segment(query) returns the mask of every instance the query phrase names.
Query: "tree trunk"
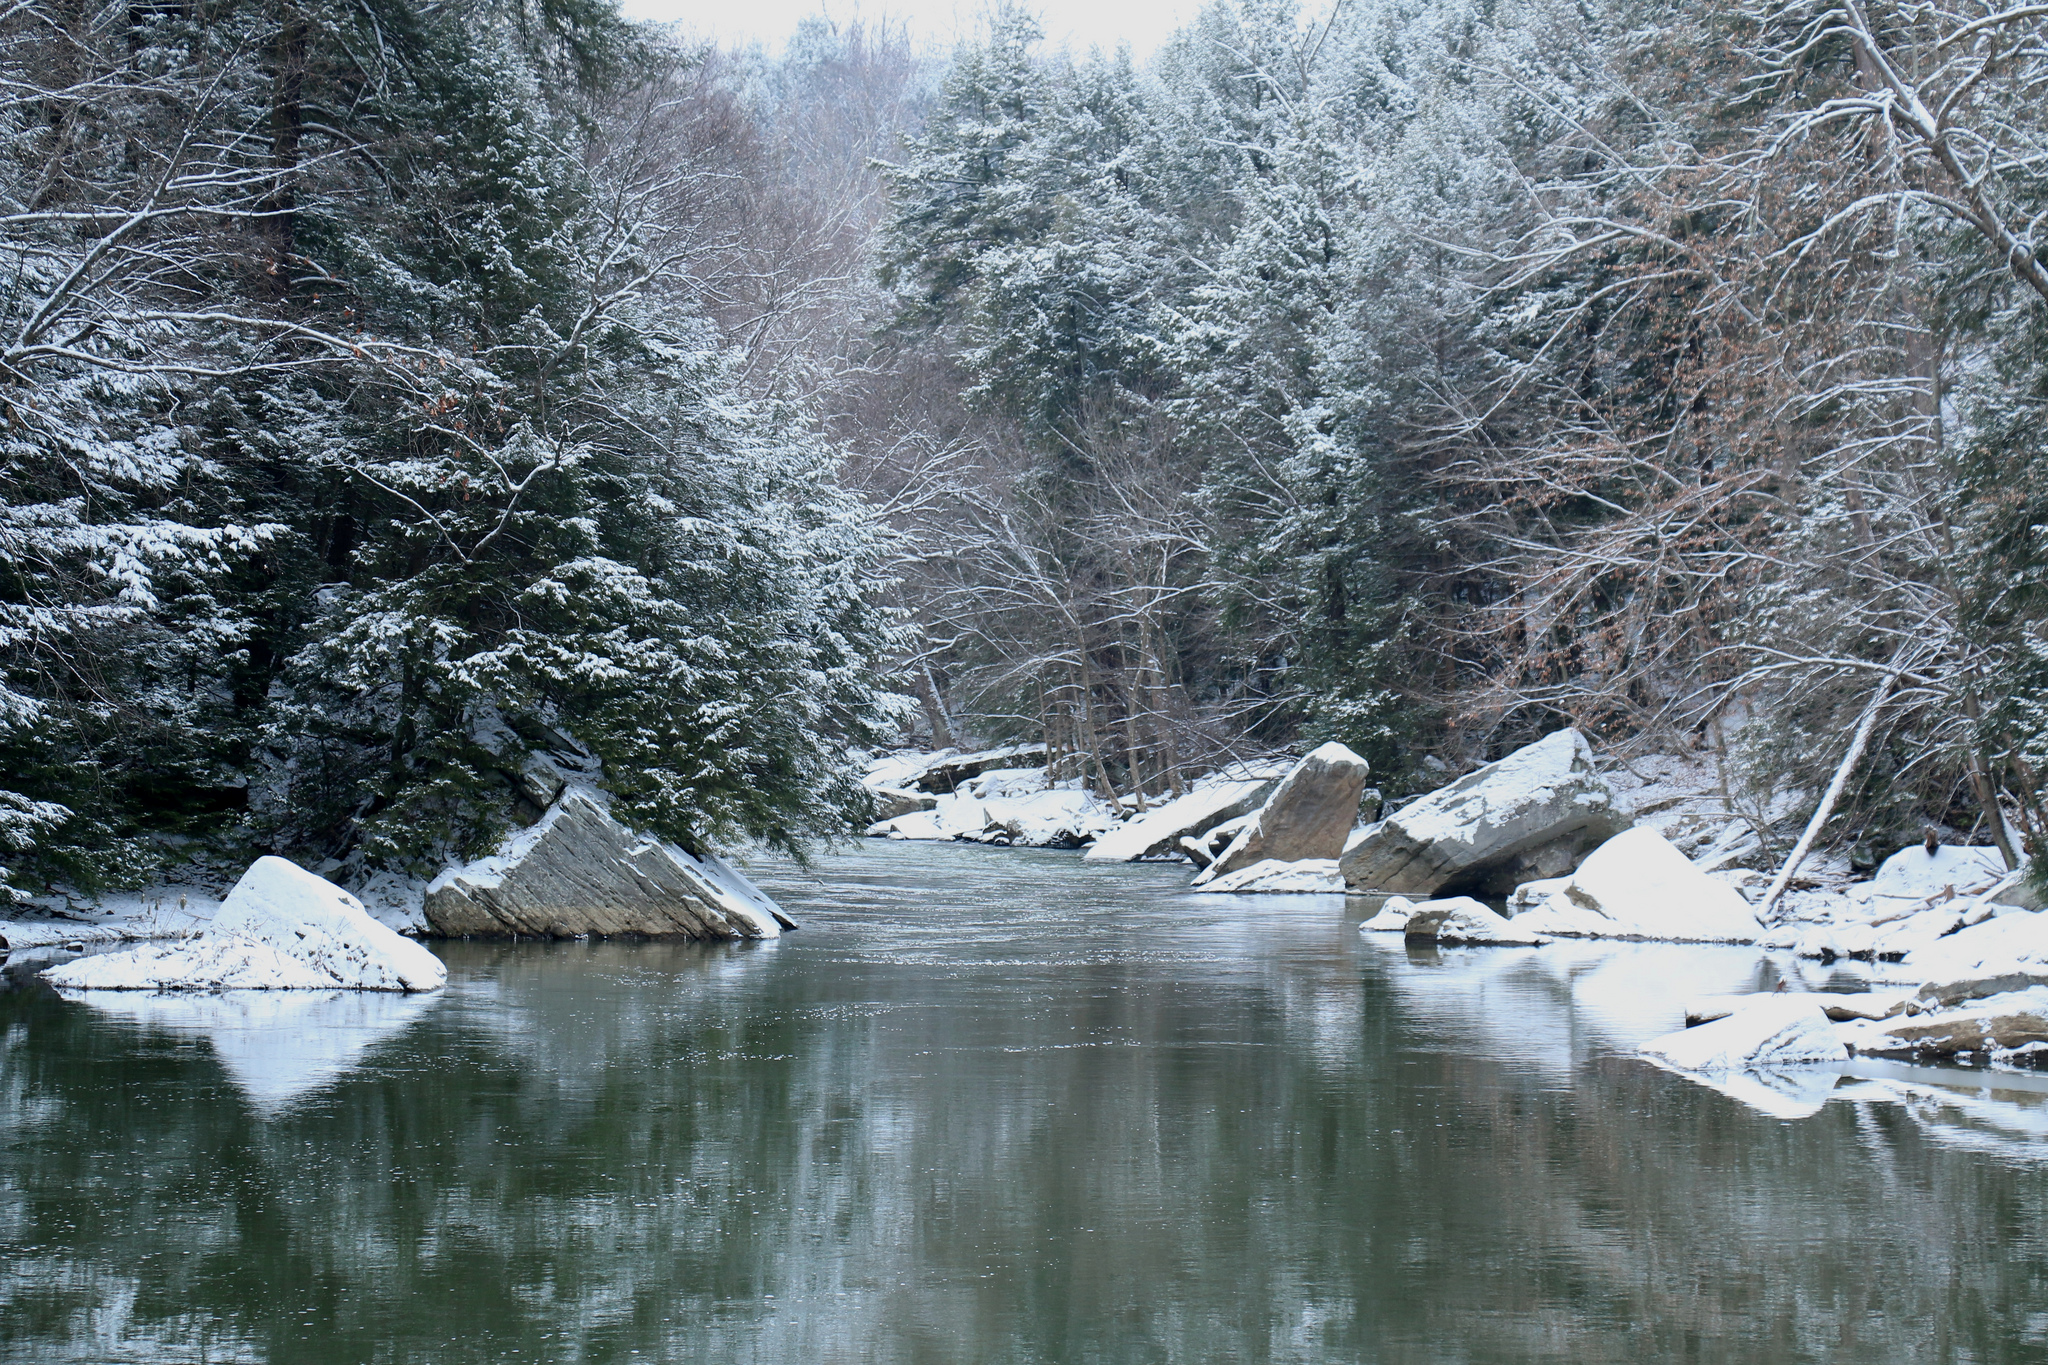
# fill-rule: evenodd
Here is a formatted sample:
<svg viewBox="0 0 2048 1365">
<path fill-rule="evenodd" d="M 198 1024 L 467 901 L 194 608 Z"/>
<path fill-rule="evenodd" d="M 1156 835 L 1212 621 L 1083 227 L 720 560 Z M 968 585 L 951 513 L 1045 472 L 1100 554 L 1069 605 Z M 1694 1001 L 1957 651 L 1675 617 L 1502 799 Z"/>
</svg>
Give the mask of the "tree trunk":
<svg viewBox="0 0 2048 1365">
<path fill-rule="evenodd" d="M 1769 916 L 1833 812 L 1851 773 L 1861 759 L 1885 702 L 1898 682 L 1897 673 L 1888 673 L 1871 697 L 1853 734 L 1849 748 L 1808 824 L 1757 908 L 1759 919 Z"/>
</svg>

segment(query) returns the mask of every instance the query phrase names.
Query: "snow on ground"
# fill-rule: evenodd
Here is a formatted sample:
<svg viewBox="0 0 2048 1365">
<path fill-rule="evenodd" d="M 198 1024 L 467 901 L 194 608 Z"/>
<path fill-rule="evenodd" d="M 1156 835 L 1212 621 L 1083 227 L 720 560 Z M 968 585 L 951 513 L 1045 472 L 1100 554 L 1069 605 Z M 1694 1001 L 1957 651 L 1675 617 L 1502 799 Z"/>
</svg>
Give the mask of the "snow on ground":
<svg viewBox="0 0 2048 1365">
<path fill-rule="evenodd" d="M 430 991 L 446 983 L 446 968 L 430 951 L 372 919 L 355 897 L 282 858 L 259 858 L 234 887 L 205 931 L 186 939 L 84 958 L 47 971 L 44 978 L 57 987 L 78 990 L 346 989 L 396 991 Z"/>
</svg>

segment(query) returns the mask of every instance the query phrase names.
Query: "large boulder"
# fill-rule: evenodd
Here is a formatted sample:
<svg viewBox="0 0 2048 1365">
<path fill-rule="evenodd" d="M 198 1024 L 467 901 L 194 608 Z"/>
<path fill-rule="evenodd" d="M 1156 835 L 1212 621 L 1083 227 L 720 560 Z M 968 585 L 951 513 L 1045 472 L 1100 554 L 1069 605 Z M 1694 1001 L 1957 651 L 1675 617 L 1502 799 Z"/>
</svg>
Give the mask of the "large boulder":
<svg viewBox="0 0 2048 1365">
<path fill-rule="evenodd" d="M 1571 877 L 1545 884 L 1549 894 L 1538 906 L 1516 914 L 1513 921 L 1527 931 L 1557 936 L 1642 939 L 1685 942 L 1753 942 L 1762 930 L 1754 912 L 1737 890 L 1701 871 L 1659 834 L 1647 828 L 1633 828 L 1616 835 L 1587 857 Z"/>
<path fill-rule="evenodd" d="M 423 913 L 433 933 L 450 937 L 657 937 L 707 940 L 775 938 L 786 923 L 770 899 L 727 862 L 714 857 L 700 858 L 651 836 L 637 836 L 621 825 L 588 794 L 573 791 L 563 796 L 536 824 L 508 839 L 493 856 L 445 872 L 427 888 Z"/>
<path fill-rule="evenodd" d="M 231 891 L 207 929 L 193 938 L 80 959 L 44 973 L 53 985 L 74 989 L 180 990 L 271 989 L 426 991 L 445 985 L 446 968 L 430 951 L 374 920 L 354 896 L 283 858 L 265 856 L 251 866 Z"/>
<path fill-rule="evenodd" d="M 1313 859 L 1337 859 L 1355 823 L 1368 770 L 1367 762 L 1341 743 L 1324 744 L 1303 758 L 1279 785 L 1254 818 L 1195 880 L 1198 886 L 1262 861 L 1295 862 Z"/>
<path fill-rule="evenodd" d="M 1097 840 L 1084 856 L 1084 862 L 1123 862 L 1182 853 L 1181 839 L 1196 837 L 1230 820 L 1252 813 L 1265 803 L 1279 783 L 1281 773 L 1257 771 L 1240 776 L 1242 770 L 1197 781 L 1192 790 L 1131 820 Z"/>
<path fill-rule="evenodd" d="M 1348 886 L 1355 891 L 1396 893 L 1409 896 L 1504 895 L 1525 882 L 1572 872 L 1584 855 L 1633 823 L 1624 805 L 1594 767 L 1589 744 L 1577 730 L 1565 728 L 1405 806 L 1370 830 L 1342 854 L 1342 869 Z"/>
</svg>

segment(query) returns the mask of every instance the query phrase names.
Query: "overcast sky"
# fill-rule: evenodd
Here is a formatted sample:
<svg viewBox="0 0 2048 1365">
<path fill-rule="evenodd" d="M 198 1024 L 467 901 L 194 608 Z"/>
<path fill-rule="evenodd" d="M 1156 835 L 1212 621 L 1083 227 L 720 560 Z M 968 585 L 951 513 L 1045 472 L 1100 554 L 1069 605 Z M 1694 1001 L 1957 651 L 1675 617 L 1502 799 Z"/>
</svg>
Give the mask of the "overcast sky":
<svg viewBox="0 0 2048 1365">
<path fill-rule="evenodd" d="M 976 33 L 989 6 L 974 0 L 890 0 L 886 3 L 857 4 L 849 0 L 623 0 L 626 12 L 636 18 L 680 22 L 686 29 L 733 44 L 760 43 L 775 52 L 801 17 L 822 12 L 834 20 L 885 18 L 906 24 L 916 33 L 949 47 L 960 36 Z M 1139 55 L 1148 54 L 1162 38 L 1197 8 L 1198 0 L 1041 0 L 1028 6 L 1040 15 L 1049 43 L 1084 50 L 1092 45 L 1110 49 L 1123 40 Z"/>
</svg>

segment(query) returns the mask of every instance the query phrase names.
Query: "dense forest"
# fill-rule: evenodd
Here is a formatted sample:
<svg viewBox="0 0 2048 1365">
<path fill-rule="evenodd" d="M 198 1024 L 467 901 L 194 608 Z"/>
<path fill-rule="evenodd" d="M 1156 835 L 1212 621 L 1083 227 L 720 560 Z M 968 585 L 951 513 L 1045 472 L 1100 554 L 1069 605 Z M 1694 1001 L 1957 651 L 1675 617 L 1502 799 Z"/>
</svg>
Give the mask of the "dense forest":
<svg viewBox="0 0 2048 1365">
<path fill-rule="evenodd" d="M 133 883 L 194 850 L 286 852 L 323 868 L 428 870 L 534 817 L 568 781 L 598 782 L 633 823 L 697 847 L 755 837 L 785 848 L 860 826 L 857 755 L 883 743 L 1045 740 L 1058 773 L 1111 793 L 1170 792 L 1225 758 L 1341 739 L 1402 791 L 1573 722 L 1611 748 L 1712 748 L 1761 828 L 1839 778 L 1835 840 L 1882 853 L 1934 821 L 2019 859 L 2046 834 L 2039 783 L 2048 744 L 2048 5 L 1844 0 L 1692 6 L 1649 0 L 1349 0 L 1315 11 L 1266 0 L 1214 4 L 1147 58 L 1048 51 L 1026 12 L 999 14 L 979 42 L 933 54 L 895 31 L 809 21 L 779 54 L 718 52 L 624 20 L 603 0 L 17 0 L 0 18 L 0 854 L 14 891 Z"/>
</svg>

